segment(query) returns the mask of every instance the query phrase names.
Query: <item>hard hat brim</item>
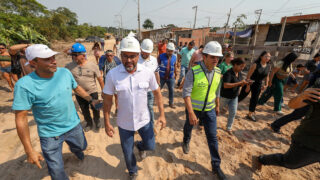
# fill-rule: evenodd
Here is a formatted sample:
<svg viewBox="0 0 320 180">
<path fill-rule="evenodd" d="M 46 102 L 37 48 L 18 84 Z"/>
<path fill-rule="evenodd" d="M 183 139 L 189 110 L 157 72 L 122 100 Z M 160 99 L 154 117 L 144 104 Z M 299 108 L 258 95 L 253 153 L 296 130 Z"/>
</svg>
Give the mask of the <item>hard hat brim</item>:
<svg viewBox="0 0 320 180">
<path fill-rule="evenodd" d="M 149 50 L 145 50 L 141 48 L 141 51 L 147 53 L 151 53 L 153 52 Z"/>
<path fill-rule="evenodd" d="M 138 51 L 138 49 L 136 50 L 124 48 L 122 49 L 118 49 L 122 52 L 129 52 L 140 53 L 141 52 L 140 48 Z"/>
<path fill-rule="evenodd" d="M 207 54 L 211 55 L 211 56 L 223 57 L 223 54 L 220 53 L 206 53 Z M 205 53 L 205 52 L 204 52 Z"/>
</svg>

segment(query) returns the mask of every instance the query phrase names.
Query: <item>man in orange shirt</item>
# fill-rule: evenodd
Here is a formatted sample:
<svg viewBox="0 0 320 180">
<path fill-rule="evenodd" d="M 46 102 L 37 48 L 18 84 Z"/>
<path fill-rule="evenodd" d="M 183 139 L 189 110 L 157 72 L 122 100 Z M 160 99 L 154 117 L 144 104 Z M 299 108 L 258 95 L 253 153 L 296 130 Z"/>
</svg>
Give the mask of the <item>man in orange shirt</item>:
<svg viewBox="0 0 320 180">
<path fill-rule="evenodd" d="M 162 43 L 161 41 L 158 45 L 158 56 L 161 54 L 166 53 L 167 43 L 168 45 L 168 40 L 164 39 L 163 38 Z"/>
</svg>

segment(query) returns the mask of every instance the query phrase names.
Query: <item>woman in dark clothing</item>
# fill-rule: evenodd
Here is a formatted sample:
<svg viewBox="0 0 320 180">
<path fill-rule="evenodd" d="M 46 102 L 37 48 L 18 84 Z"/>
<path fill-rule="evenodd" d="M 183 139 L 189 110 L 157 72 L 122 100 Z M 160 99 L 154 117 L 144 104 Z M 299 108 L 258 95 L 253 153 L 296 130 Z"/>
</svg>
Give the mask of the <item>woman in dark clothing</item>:
<svg viewBox="0 0 320 180">
<path fill-rule="evenodd" d="M 271 57 L 270 52 L 266 51 L 263 51 L 253 65 L 252 64 L 250 68 L 246 79 L 248 81 L 254 82 L 250 85 L 243 86 L 241 92 L 239 96 L 238 102 L 242 101 L 251 91 L 251 96 L 249 108 L 249 112 L 247 116 L 247 118 L 251 120 L 256 121 L 254 114 L 261 91 L 262 90 L 266 89 L 268 81 L 268 78 L 271 67 L 268 63 L 269 63 Z M 265 86 L 263 86 L 262 81 L 265 80 Z"/>
<path fill-rule="evenodd" d="M 281 103 L 283 96 L 283 91 L 284 83 L 291 73 L 293 69 L 292 67 L 292 63 L 298 58 L 298 55 L 292 52 L 291 52 L 280 61 L 275 62 L 271 72 L 269 76 L 268 88 L 267 89 L 261 96 L 258 101 L 258 105 L 262 105 L 267 102 L 270 98 L 272 95 L 274 98 L 274 111 L 275 115 L 283 115 L 282 111 L 281 110 Z"/>
</svg>

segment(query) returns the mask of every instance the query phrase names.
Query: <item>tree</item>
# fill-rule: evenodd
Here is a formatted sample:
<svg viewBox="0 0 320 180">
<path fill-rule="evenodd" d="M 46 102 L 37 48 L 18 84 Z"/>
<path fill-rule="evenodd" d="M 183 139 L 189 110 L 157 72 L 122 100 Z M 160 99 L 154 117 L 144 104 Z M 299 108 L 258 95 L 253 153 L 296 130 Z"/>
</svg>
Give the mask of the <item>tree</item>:
<svg viewBox="0 0 320 180">
<path fill-rule="evenodd" d="M 154 24 L 150 19 L 146 19 L 144 22 L 143 26 L 142 24 L 143 28 L 148 29 L 153 29 L 154 28 Z"/>
<path fill-rule="evenodd" d="M 248 18 L 247 17 L 245 14 L 242 14 L 238 16 L 237 17 L 236 21 L 232 24 L 238 28 L 236 29 L 242 29 L 240 30 L 245 29 L 246 25 L 243 20 Z"/>
</svg>

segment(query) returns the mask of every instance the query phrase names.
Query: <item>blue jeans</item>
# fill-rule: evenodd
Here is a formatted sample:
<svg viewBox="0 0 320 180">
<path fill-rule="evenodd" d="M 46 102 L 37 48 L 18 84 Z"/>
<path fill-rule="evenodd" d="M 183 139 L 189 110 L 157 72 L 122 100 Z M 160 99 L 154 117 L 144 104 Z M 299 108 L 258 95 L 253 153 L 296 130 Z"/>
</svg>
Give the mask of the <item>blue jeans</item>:
<svg viewBox="0 0 320 180">
<path fill-rule="evenodd" d="M 188 67 L 181 65 L 180 76 L 178 82 L 178 84 L 179 86 L 182 80 L 184 76 L 185 78 L 185 74 L 186 75 L 188 71 Z"/>
<path fill-rule="evenodd" d="M 150 91 L 147 93 L 148 101 L 147 103 L 150 115 L 150 121 L 152 124 L 153 126 L 154 122 L 154 113 L 153 108 L 154 100 L 154 96 L 152 92 L 153 91 Z"/>
<path fill-rule="evenodd" d="M 40 142 L 42 151 L 45 159 L 48 166 L 48 170 L 52 180 L 67 180 L 69 179 L 67 175 L 64 170 L 64 164 L 62 156 L 62 150 L 63 142 L 65 142 L 69 145 L 70 151 L 76 155 L 80 160 L 84 159 L 84 155 L 83 151 L 87 148 L 87 143 L 82 127 L 80 123 L 78 125 L 69 131 L 57 137 L 40 137 Z"/>
<path fill-rule="evenodd" d="M 220 168 L 220 165 L 221 159 L 219 155 L 218 148 L 218 140 L 216 136 L 217 134 L 217 127 L 216 114 L 215 109 L 214 109 L 210 111 L 206 111 L 202 113 L 201 111 L 195 111 L 194 109 L 195 116 L 196 114 L 197 118 L 202 119 L 209 148 L 211 157 L 211 162 L 213 170 L 216 170 Z M 188 112 L 186 109 L 186 121 L 184 127 L 184 131 L 183 129 L 184 135 L 183 142 L 189 144 L 191 137 L 193 126 L 190 124 L 189 119 Z"/>
<path fill-rule="evenodd" d="M 175 79 L 173 78 L 165 80 L 166 79 L 160 78 L 160 88 L 162 89 L 165 83 L 166 85 L 167 83 L 169 94 L 169 104 L 173 104 L 174 91 Z"/>
<path fill-rule="evenodd" d="M 134 155 L 133 151 L 134 147 L 134 137 L 135 131 L 131 131 L 123 129 L 119 126 L 119 132 L 121 144 L 127 168 L 129 172 L 129 174 L 137 173 L 138 168 L 137 168 L 135 155 Z M 138 142 L 137 146 L 139 150 L 139 151 L 154 150 L 155 148 L 155 140 L 153 128 L 153 127 L 150 121 L 148 124 L 138 130 L 138 132 L 142 139 L 142 141 Z"/>
<path fill-rule="evenodd" d="M 230 130 L 231 130 L 233 122 L 237 112 L 238 102 L 238 95 L 236 98 L 232 99 L 230 99 L 222 97 L 220 98 L 221 100 L 221 108 L 224 108 L 227 104 L 228 106 L 228 112 L 229 112 L 228 116 L 227 129 Z"/>
</svg>

